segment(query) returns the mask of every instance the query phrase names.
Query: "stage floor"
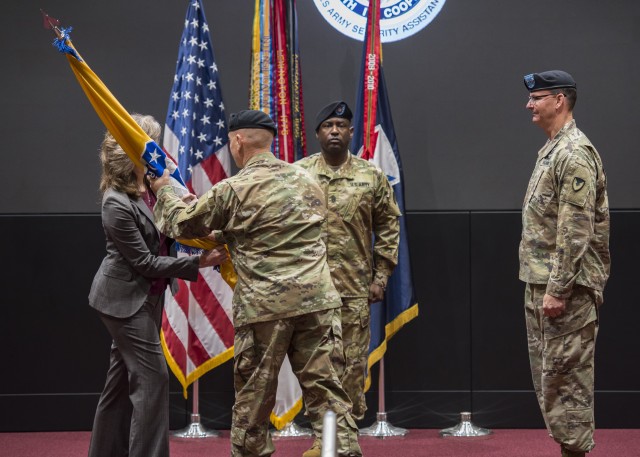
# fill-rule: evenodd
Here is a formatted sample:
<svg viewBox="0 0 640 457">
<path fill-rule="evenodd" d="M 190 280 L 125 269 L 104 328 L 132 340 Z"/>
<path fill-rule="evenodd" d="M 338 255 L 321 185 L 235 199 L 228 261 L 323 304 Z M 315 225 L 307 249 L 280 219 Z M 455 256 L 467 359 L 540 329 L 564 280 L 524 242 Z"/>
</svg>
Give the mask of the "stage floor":
<svg viewBox="0 0 640 457">
<path fill-rule="evenodd" d="M 410 431 L 406 437 L 382 439 L 374 438 L 361 438 L 360 442 L 365 457 L 511 457 L 545 457 L 560 456 L 559 448 L 547 435 L 545 430 L 523 430 L 501 429 L 494 430 L 492 435 L 482 438 L 441 438 L 437 430 L 416 429 Z M 0 457 L 86 457 L 90 438 L 90 432 L 35 432 L 33 433 L 0 433 Z M 640 456 L 640 429 L 627 430 L 612 429 L 595 431 L 596 447 L 588 457 Z M 222 431 L 221 438 L 197 439 L 183 439 L 171 438 L 171 457 L 220 457 L 230 455 L 229 431 Z M 311 439 L 280 439 L 275 441 L 276 451 L 275 455 L 279 457 L 300 457 L 303 451 L 309 447 Z"/>
</svg>

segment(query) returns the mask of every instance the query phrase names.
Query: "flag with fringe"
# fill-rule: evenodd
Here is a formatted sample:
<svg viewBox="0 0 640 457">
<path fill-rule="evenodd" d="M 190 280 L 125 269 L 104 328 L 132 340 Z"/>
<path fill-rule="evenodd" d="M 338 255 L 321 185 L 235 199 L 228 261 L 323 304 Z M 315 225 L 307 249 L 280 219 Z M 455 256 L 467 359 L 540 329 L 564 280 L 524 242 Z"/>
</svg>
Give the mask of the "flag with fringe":
<svg viewBox="0 0 640 457">
<path fill-rule="evenodd" d="M 253 27 L 251 72 L 250 109 L 262 110 L 271 116 L 276 124 L 278 133 L 273 142 L 273 152 L 279 159 L 291 163 L 307 155 L 303 106 L 302 83 L 297 23 L 296 0 L 256 0 Z"/>
<path fill-rule="evenodd" d="M 65 28 L 58 27 L 59 21 L 47 15 L 43 12 L 45 27 L 53 29 L 57 36 L 52 45 L 65 55 L 78 82 L 100 119 L 128 156 L 137 165 L 145 166 L 149 172 L 157 176 L 163 175 L 165 169 L 170 171 L 172 185 L 179 194 L 185 194 L 187 190 L 177 166 L 156 143 L 140 127 L 83 59 L 70 40 L 71 27 Z M 206 238 L 178 240 L 184 245 L 198 249 L 211 249 L 218 244 Z M 228 260 L 220 267 L 226 281 L 235 284 L 235 273 L 231 264 Z"/>
<path fill-rule="evenodd" d="M 371 318 L 370 322 L 371 336 L 368 364 L 369 373 L 367 377 L 365 389 L 370 388 L 370 368 L 384 356 L 389 339 L 408 322 L 418 315 L 418 306 L 413 290 L 404 207 L 404 193 L 402 163 L 400 157 L 387 92 L 382 65 L 382 51 L 380 37 L 380 0 L 370 0 L 369 6 L 361 69 L 354 121 L 354 132 L 351 147 L 361 157 L 372 162 L 385 172 L 392 186 L 399 207 L 403 215 L 400 219 L 400 239 L 398 251 L 398 264 L 388 281 L 383 302 L 371 304 Z"/>
<path fill-rule="evenodd" d="M 174 81 L 170 94 L 164 132 L 163 148 L 176 163 L 188 189 L 197 196 L 201 196 L 219 181 L 231 175 L 231 159 L 228 147 L 228 134 L 219 78 L 207 21 L 201 0 L 191 0 L 188 6 L 179 48 Z M 197 281 L 185 281 L 178 278 L 178 294 L 166 294 L 162 320 L 161 341 L 168 365 L 186 392 L 187 386 L 209 371 L 233 357 L 234 332 L 232 318 L 232 305 L 233 287 L 225 281 L 218 269 L 205 268 L 200 270 Z"/>
<path fill-rule="evenodd" d="M 137 165 L 146 166 L 149 172 L 159 176 L 163 174 L 165 169 L 169 170 L 173 186 L 179 194 L 184 194 L 188 191 L 177 164 L 147 135 L 88 65 L 73 45 L 69 36 L 72 28 L 60 28 L 58 20 L 47 15 L 43 12 L 45 27 L 53 29 L 57 36 L 53 44 L 61 52 L 65 54 L 73 72 L 86 95 L 100 119 L 128 156 Z M 184 251 L 195 252 L 200 249 L 211 249 L 218 244 L 206 238 L 191 240 L 179 239 Z M 219 268 L 221 276 L 229 289 L 234 289 L 237 278 L 231 262 L 227 260 Z M 181 288 L 179 293 L 186 294 L 185 288 Z M 205 272 L 206 277 L 213 273 Z M 186 384 L 183 385 L 186 396 Z"/>
<path fill-rule="evenodd" d="M 301 69 L 298 38 L 296 4 L 295 0 L 255 0 L 255 10 L 253 26 L 251 71 L 250 108 L 263 111 L 270 115 L 276 124 L 278 132 L 273 144 L 273 153 L 280 159 L 291 163 L 307 155 L 304 122 Z M 279 372 L 276 402 L 271 415 L 271 421 L 276 428 L 280 429 L 293 420 L 302 408 L 302 392 L 287 358 Z"/>
</svg>

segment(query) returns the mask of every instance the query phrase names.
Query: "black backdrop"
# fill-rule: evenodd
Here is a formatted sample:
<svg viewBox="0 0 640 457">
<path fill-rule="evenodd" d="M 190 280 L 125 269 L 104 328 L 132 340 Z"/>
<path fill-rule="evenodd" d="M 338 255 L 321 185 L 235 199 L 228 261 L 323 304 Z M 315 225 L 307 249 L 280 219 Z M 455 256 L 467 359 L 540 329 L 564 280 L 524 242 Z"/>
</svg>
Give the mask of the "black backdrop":
<svg viewBox="0 0 640 457">
<path fill-rule="evenodd" d="M 522 306 L 523 287 L 517 280 L 517 247 L 521 199 L 544 135 L 530 123 L 522 75 L 559 67 L 573 74 L 579 86 L 576 120 L 601 152 L 607 170 L 612 211 L 613 273 L 605 297 L 597 357 L 597 423 L 606 427 L 634 427 L 640 425 L 634 411 L 638 404 L 639 351 L 633 324 L 639 320 L 633 284 L 638 272 L 640 196 L 636 189 L 640 157 L 634 150 L 639 138 L 633 111 L 639 94 L 640 5 L 630 0 L 607 2 L 583 0 L 520 2 L 448 0 L 435 20 L 421 32 L 402 41 L 384 45 L 384 67 L 405 173 L 406 204 L 414 275 L 421 314 L 392 339 L 387 357 L 387 408 L 393 423 L 407 427 L 443 427 L 452 425 L 461 409 L 473 409 L 475 420 L 488 427 L 542 427 L 529 377 Z M 0 333 L 5 351 L 5 374 L 0 380 L 0 430 L 88 429 L 107 366 L 109 337 L 85 302 L 90 282 L 105 250 L 99 215 L 97 149 L 104 130 L 74 78 L 65 59 L 50 46 L 53 35 L 41 27 L 40 8 L 74 28 L 74 42 L 87 61 L 128 110 L 149 113 L 164 121 L 187 0 L 112 0 L 108 2 L 82 2 L 67 0 L 27 0 L 3 5 L 0 27 L 4 63 L 0 78 L 4 91 L 0 134 L 4 141 L 2 191 L 0 195 L 0 235 L 4 241 Z M 310 120 L 325 103 L 340 98 L 354 104 L 362 44 L 337 33 L 319 14 L 311 0 L 298 0 L 305 111 Z M 247 107 L 253 0 L 204 0 L 227 112 Z M 202 415 L 210 425 L 228 428 L 233 395 L 229 362 L 202 379 Z M 172 427 L 184 426 L 186 406 L 176 382 L 172 384 Z M 376 413 L 375 378 L 368 406 Z M 307 122 L 310 151 L 316 150 L 315 138 Z"/>
</svg>

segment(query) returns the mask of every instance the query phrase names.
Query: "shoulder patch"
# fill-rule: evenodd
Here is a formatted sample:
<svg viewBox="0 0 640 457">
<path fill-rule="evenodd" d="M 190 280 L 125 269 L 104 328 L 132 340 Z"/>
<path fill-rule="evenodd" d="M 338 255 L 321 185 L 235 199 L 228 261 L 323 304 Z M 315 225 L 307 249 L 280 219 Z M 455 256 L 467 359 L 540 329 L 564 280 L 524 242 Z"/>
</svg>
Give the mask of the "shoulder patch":
<svg viewBox="0 0 640 457">
<path fill-rule="evenodd" d="M 560 200 L 580 207 L 584 207 L 591 190 L 591 183 L 593 179 L 588 168 L 584 166 L 575 164 L 577 165 L 572 166 L 570 172 L 564 181 L 561 191 Z"/>
</svg>

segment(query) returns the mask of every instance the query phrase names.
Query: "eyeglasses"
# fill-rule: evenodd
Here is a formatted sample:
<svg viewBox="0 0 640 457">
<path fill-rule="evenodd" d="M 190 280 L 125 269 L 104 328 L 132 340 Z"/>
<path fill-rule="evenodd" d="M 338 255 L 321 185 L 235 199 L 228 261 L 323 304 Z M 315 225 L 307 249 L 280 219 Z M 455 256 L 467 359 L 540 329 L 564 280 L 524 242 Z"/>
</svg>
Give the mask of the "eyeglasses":
<svg viewBox="0 0 640 457">
<path fill-rule="evenodd" d="M 543 99 L 550 96 L 563 95 L 565 95 L 560 93 L 558 94 L 550 93 L 552 94 L 547 94 L 538 96 L 534 96 L 530 95 L 528 98 L 528 102 L 529 102 L 535 105 L 538 102 Z"/>
</svg>

